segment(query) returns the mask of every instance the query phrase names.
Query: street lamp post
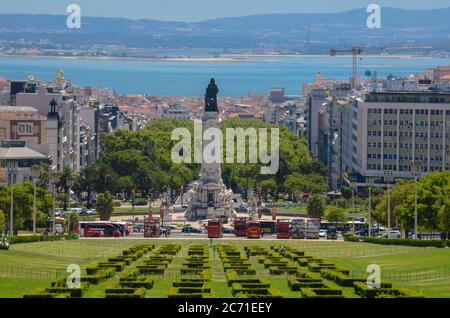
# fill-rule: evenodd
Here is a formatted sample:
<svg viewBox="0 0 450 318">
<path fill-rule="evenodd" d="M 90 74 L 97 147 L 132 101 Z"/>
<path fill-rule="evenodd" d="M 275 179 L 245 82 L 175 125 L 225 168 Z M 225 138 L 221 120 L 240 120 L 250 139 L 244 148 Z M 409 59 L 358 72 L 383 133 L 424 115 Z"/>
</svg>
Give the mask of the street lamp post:
<svg viewBox="0 0 450 318">
<path fill-rule="evenodd" d="M 368 217 L 369 221 L 369 225 L 368 234 L 370 238 L 372 235 L 372 227 L 371 210 L 371 190 L 373 182 L 372 178 L 368 177 L 367 180 L 369 195 Z"/>
<path fill-rule="evenodd" d="M 11 193 L 10 202 L 10 221 L 9 232 L 12 237 L 14 234 L 14 190 L 15 178 L 18 171 L 17 166 L 17 162 L 15 161 L 9 161 L 7 164 L 7 168 L 9 179 L 9 184 L 11 188 L 10 195 Z"/>
<path fill-rule="evenodd" d="M 71 233 L 70 232 L 70 227 L 71 209 L 71 189 L 73 186 L 73 180 L 71 179 L 69 180 L 68 181 L 68 203 L 67 220 L 67 234 Z"/>
<path fill-rule="evenodd" d="M 56 184 L 58 179 L 58 175 L 55 173 L 53 173 L 51 178 L 52 196 L 53 201 L 52 216 L 52 234 L 55 235 L 56 233 Z"/>
<path fill-rule="evenodd" d="M 356 231 L 355 226 L 355 192 L 356 182 L 352 181 L 350 184 L 352 191 L 352 234 L 354 235 Z"/>
<path fill-rule="evenodd" d="M 418 203 L 417 192 L 417 187 L 418 179 L 421 173 L 421 165 L 420 161 L 414 160 L 412 161 L 411 162 L 411 172 L 414 178 L 415 183 L 414 198 L 414 238 L 418 239 L 418 211 L 417 207 Z"/>
<path fill-rule="evenodd" d="M 384 171 L 384 179 L 387 184 L 388 202 L 388 227 L 387 225 L 388 238 L 390 238 L 391 226 L 391 202 L 390 189 L 390 185 L 393 180 L 393 172 L 389 170 L 390 171 Z"/>
<path fill-rule="evenodd" d="M 36 235 L 37 231 L 36 230 L 37 207 L 36 206 L 36 188 L 37 188 L 36 184 L 39 173 L 39 171 L 40 167 L 36 165 L 33 165 L 31 169 L 33 186 L 33 235 Z"/>
<path fill-rule="evenodd" d="M 445 167 L 445 169 L 450 170 L 450 150 L 449 148 L 446 152 Z"/>
</svg>

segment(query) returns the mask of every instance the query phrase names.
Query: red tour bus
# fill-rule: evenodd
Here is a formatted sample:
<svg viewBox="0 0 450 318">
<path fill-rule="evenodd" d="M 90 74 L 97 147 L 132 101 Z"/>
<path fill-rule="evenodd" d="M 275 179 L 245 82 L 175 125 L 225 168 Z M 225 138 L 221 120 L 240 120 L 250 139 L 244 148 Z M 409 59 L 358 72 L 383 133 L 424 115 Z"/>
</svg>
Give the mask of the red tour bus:
<svg viewBox="0 0 450 318">
<path fill-rule="evenodd" d="M 258 238 L 258 240 L 261 236 L 261 226 L 259 221 L 249 221 L 247 224 L 247 238 Z"/>
<path fill-rule="evenodd" d="M 278 220 L 276 225 L 276 229 L 277 239 L 289 239 L 291 235 L 290 230 L 290 221 L 288 220 Z"/>
<path fill-rule="evenodd" d="M 219 219 L 214 219 L 216 220 L 212 220 L 208 221 L 208 238 L 222 238 L 223 236 L 223 228 L 222 221 Z"/>
<path fill-rule="evenodd" d="M 92 223 L 87 223 L 81 224 L 81 229 L 83 229 L 84 228 L 82 237 L 83 236 L 88 237 L 118 237 L 122 236 L 122 235 L 121 231 L 112 224 L 108 223 L 100 223 L 94 222 Z"/>
<path fill-rule="evenodd" d="M 247 218 L 236 218 L 234 222 L 234 234 L 237 236 L 242 237 L 247 236 Z"/>
</svg>

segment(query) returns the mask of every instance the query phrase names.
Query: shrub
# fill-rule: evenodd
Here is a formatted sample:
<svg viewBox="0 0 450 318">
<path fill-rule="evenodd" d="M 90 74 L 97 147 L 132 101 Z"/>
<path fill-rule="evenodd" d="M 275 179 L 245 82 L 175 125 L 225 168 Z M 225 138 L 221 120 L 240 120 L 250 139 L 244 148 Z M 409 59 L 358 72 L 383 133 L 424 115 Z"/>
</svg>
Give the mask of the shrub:
<svg viewBox="0 0 450 318">
<path fill-rule="evenodd" d="M 202 293 L 180 293 L 177 288 L 173 288 L 169 290 L 168 294 L 168 298 L 206 298 L 210 297 L 210 294 Z"/>
<path fill-rule="evenodd" d="M 313 272 L 319 272 L 324 269 L 334 269 L 337 267 L 333 264 L 327 263 L 309 263 L 308 265 L 308 269 Z"/>
<path fill-rule="evenodd" d="M 268 289 L 268 293 L 264 294 L 260 294 L 242 293 L 238 293 L 233 296 L 236 298 L 250 298 L 254 299 L 263 298 L 283 298 L 282 294 L 277 290 L 272 289 Z"/>
<path fill-rule="evenodd" d="M 321 271 L 322 278 L 323 277 L 330 280 L 331 280 L 335 282 L 340 286 L 349 287 L 353 286 L 354 281 L 355 282 L 360 282 L 367 281 L 364 279 L 360 279 L 352 278 L 348 276 L 341 272 L 333 271 L 331 270 L 325 269 Z"/>
<path fill-rule="evenodd" d="M 294 291 L 300 291 L 301 288 L 322 288 L 325 286 L 324 282 L 320 279 L 310 279 L 291 277 L 293 276 L 289 277 L 288 278 L 288 284 L 291 290 Z"/>
<path fill-rule="evenodd" d="M 83 294 L 83 289 L 81 288 L 76 288 L 58 287 L 54 287 L 50 288 L 46 288 L 45 290 L 45 294 L 68 294 L 73 298 L 81 298 Z"/>
<path fill-rule="evenodd" d="M 137 288 L 135 289 L 141 288 L 150 289 L 153 287 L 154 281 L 152 278 L 142 277 L 138 277 L 132 278 L 120 278 L 120 280 L 119 284 L 121 287 L 128 288 Z"/>
<path fill-rule="evenodd" d="M 298 268 L 296 267 L 271 267 L 269 271 L 271 273 L 269 274 L 275 275 L 290 274 L 297 272 Z"/>
<path fill-rule="evenodd" d="M 244 277 L 237 272 L 235 271 L 227 271 L 225 275 L 228 283 L 228 286 L 232 286 L 233 283 L 246 283 L 251 284 L 251 283 L 255 284 L 262 283 L 268 283 L 268 281 L 263 279 L 251 277 Z"/>
<path fill-rule="evenodd" d="M 16 236 L 8 237 L 9 240 L 11 244 L 16 244 L 31 243 L 43 241 L 49 241 L 70 240 L 74 240 L 78 239 L 78 235 L 76 234 L 70 234 L 66 235 L 60 235 L 48 236 L 44 235 L 24 236 Z"/>
<path fill-rule="evenodd" d="M 144 297 L 146 293 L 146 289 L 144 288 L 110 288 L 105 290 L 105 298 L 142 298 Z"/>
<path fill-rule="evenodd" d="M 125 263 L 123 262 L 99 262 L 98 265 L 99 268 L 113 268 L 117 271 L 122 271 L 125 267 Z"/>
<path fill-rule="evenodd" d="M 432 247 L 441 248 L 445 247 L 445 241 L 441 240 L 430 240 L 408 239 L 387 239 L 383 238 L 363 237 L 358 237 L 351 235 L 347 235 L 344 237 L 346 241 L 355 242 L 363 242 L 376 244 L 389 245 L 415 246 L 418 247 Z"/>
<path fill-rule="evenodd" d="M 360 282 L 355 282 L 353 285 L 356 294 L 364 298 L 384 298 L 392 296 L 396 298 L 422 298 L 422 296 L 415 294 L 410 291 L 403 289 L 393 289 L 392 284 L 388 283 L 381 283 L 381 288 L 370 288 L 366 283 Z"/>
<path fill-rule="evenodd" d="M 304 298 L 343 298 L 342 293 L 342 291 L 337 289 L 321 288 L 301 288 L 300 292 Z"/>
</svg>

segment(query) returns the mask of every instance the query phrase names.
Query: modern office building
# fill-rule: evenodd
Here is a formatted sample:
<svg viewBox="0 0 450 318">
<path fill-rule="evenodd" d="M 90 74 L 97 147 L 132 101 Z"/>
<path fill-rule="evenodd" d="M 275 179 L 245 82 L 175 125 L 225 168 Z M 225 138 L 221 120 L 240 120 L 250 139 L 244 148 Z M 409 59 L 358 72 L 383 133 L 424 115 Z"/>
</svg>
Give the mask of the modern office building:
<svg viewBox="0 0 450 318">
<path fill-rule="evenodd" d="M 394 178 L 411 178 L 411 161 L 417 161 L 421 163 L 421 174 L 426 174 L 433 171 L 447 169 L 450 156 L 450 92 L 427 92 L 423 91 L 409 92 L 389 92 L 367 93 L 361 97 L 355 98 L 352 104 L 352 138 L 351 147 L 352 151 L 351 166 L 353 171 L 363 177 L 383 177 L 385 171 L 392 171 Z"/>
</svg>

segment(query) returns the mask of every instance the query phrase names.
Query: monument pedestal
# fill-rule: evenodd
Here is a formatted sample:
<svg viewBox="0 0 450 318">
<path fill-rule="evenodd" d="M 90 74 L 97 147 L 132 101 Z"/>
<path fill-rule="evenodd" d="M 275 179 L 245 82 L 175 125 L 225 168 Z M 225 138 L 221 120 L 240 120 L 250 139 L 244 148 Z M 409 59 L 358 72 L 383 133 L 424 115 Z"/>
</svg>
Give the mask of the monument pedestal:
<svg viewBox="0 0 450 318">
<path fill-rule="evenodd" d="M 200 172 L 200 179 L 190 184 L 190 189 L 187 193 L 188 199 L 188 209 L 186 212 L 186 219 L 211 219 L 222 216 L 233 217 L 233 211 L 232 199 L 233 195 L 232 191 L 227 189 L 222 180 L 220 162 L 207 163 L 203 160 Z M 209 128 L 219 128 L 218 112 L 205 112 L 203 119 L 203 131 Z M 205 144 L 202 145 L 204 150 Z"/>
</svg>

